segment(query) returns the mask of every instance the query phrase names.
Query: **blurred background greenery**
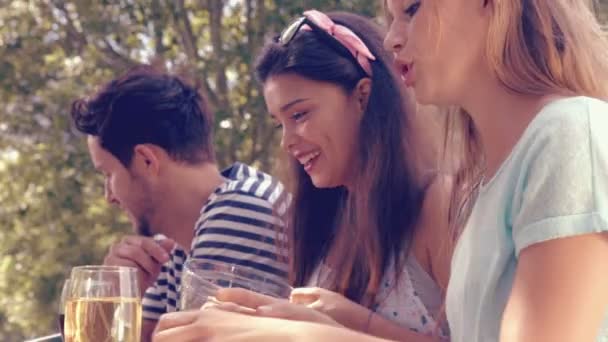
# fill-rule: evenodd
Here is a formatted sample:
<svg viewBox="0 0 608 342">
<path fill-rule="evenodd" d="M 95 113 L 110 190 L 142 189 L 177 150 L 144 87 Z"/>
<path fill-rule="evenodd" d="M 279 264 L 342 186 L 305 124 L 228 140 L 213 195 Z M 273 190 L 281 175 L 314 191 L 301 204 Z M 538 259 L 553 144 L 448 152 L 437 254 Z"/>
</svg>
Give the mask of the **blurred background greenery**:
<svg viewBox="0 0 608 342">
<path fill-rule="evenodd" d="M 371 0 L 47 0 L 0 0 L 0 181 L 0 341 L 15 341 L 56 331 L 55 315 L 61 283 L 73 265 L 100 263 L 111 241 L 130 230 L 127 220 L 104 202 L 101 178 L 94 171 L 89 161 L 84 141 L 70 126 L 69 105 L 74 98 L 88 93 L 97 85 L 110 79 L 136 63 L 161 61 L 171 69 L 185 71 L 200 83 L 215 112 L 217 150 L 221 167 L 237 160 L 254 164 L 264 170 L 271 170 L 276 139 L 251 69 L 252 61 L 266 38 L 278 32 L 292 19 L 308 8 L 355 11 L 369 16 L 379 15 L 379 1 Z M 608 0 L 596 0 L 595 6 L 603 21 L 608 18 Z"/>
</svg>

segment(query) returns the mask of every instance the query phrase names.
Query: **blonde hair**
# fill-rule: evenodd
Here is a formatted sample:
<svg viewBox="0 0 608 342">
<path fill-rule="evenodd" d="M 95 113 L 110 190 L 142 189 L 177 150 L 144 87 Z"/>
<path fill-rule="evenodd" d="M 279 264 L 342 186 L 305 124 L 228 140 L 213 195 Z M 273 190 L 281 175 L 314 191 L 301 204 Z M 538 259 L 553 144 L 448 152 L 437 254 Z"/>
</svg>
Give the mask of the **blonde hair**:
<svg viewBox="0 0 608 342">
<path fill-rule="evenodd" d="M 547 95 L 580 95 L 608 99 L 608 40 L 593 12 L 597 4 L 594 0 L 486 0 L 487 6 L 491 6 L 492 13 L 486 46 L 486 57 L 491 69 L 505 88 L 518 94 L 542 96 Z M 444 165 L 457 166 L 450 200 L 449 219 L 451 247 L 453 247 L 470 214 L 482 180 L 484 163 L 479 137 L 470 115 L 461 108 L 453 107 L 442 109 L 447 112 L 444 139 Z M 386 9 L 386 0 L 383 0 L 385 20 L 389 23 L 393 20 Z M 441 30 L 441 24 L 438 20 L 436 29 Z"/>
<path fill-rule="evenodd" d="M 591 1 L 587 0 L 496 0 L 487 2 L 492 11 L 486 48 L 486 57 L 491 69 L 505 88 L 518 94 L 541 96 L 558 94 L 563 95 L 582 95 L 604 99 L 608 98 L 608 43 L 606 36 L 592 10 Z M 450 108 L 446 117 L 448 121 L 445 137 L 446 147 L 459 148 L 461 164 L 455 180 L 455 189 L 451 199 L 450 212 L 450 224 L 452 237 L 456 238 L 467 220 L 483 175 L 483 161 L 480 142 L 470 116 L 461 108 Z"/>
<path fill-rule="evenodd" d="M 608 98 L 608 43 L 599 23 L 594 15 L 590 1 L 580 0 L 523 0 L 519 1 L 492 1 L 493 15 L 490 25 L 487 46 L 487 57 L 490 65 L 503 85 L 510 90 L 518 93 L 532 95 L 545 95 L 554 93 L 584 95 L 601 98 Z"/>
</svg>

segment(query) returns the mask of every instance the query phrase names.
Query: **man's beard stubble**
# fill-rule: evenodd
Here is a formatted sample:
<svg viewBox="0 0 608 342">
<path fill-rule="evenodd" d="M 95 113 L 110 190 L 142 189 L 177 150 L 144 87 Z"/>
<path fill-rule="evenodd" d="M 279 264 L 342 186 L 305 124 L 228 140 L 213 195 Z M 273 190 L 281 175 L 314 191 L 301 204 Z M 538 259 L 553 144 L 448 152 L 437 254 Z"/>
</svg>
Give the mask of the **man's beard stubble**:
<svg viewBox="0 0 608 342">
<path fill-rule="evenodd" d="M 140 177 L 130 171 L 129 173 L 131 178 L 132 184 L 136 187 L 137 191 L 140 195 L 138 198 L 139 206 L 142 210 L 137 218 L 134 214 L 135 222 L 135 230 L 136 234 L 146 237 L 153 237 L 155 233 L 151 226 L 149 219 L 154 211 L 154 206 L 150 199 L 152 195 L 149 188 L 143 178 Z"/>
</svg>

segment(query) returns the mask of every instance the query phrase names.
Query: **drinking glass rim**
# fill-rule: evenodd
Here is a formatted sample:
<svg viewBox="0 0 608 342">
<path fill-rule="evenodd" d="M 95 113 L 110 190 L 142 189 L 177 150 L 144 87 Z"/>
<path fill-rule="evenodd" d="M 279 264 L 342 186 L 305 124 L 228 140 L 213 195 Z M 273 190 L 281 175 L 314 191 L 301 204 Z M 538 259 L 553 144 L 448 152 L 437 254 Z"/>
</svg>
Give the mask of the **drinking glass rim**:
<svg viewBox="0 0 608 342">
<path fill-rule="evenodd" d="M 123 266 L 96 265 L 84 265 L 82 266 L 76 266 L 72 268 L 71 275 L 75 273 L 107 273 L 105 272 L 112 273 L 136 273 L 137 269 L 133 267 Z"/>
<path fill-rule="evenodd" d="M 183 272 L 190 271 L 190 273 L 198 279 L 216 285 L 202 277 L 201 275 L 196 272 L 197 270 L 221 272 L 223 273 L 230 274 L 236 280 L 240 280 L 244 282 L 262 281 L 277 286 L 285 287 L 289 289 L 294 289 L 286 280 L 280 280 L 279 277 L 270 277 L 267 273 L 247 266 L 222 261 L 191 258 L 184 263 Z M 223 266 L 220 270 L 186 267 L 192 263 L 197 264 L 209 264 Z M 248 279 L 247 275 L 253 275 L 254 277 Z"/>
<path fill-rule="evenodd" d="M 216 271 L 214 270 L 203 270 L 208 271 L 215 272 L 227 275 L 230 277 L 230 280 L 237 280 L 243 283 L 248 283 L 261 280 L 271 282 L 274 284 L 278 283 L 268 278 L 264 278 L 256 279 L 247 278 L 237 273 L 230 273 L 223 270 Z M 203 282 L 207 285 L 212 286 L 218 289 L 222 287 L 208 280 L 210 277 L 205 277 L 198 273 L 194 272 L 190 269 L 185 269 L 183 274 L 187 274 L 195 278 L 199 281 Z M 286 282 L 285 284 L 277 284 L 282 285 L 289 286 Z"/>
</svg>

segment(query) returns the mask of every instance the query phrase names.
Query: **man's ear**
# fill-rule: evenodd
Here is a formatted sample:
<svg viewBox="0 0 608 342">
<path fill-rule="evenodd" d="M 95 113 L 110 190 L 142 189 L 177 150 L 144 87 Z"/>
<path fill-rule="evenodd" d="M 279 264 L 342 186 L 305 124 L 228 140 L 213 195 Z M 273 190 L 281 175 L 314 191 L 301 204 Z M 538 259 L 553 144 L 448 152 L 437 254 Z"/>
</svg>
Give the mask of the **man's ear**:
<svg viewBox="0 0 608 342">
<path fill-rule="evenodd" d="M 131 166 L 132 169 L 141 175 L 152 176 L 157 176 L 160 171 L 160 163 L 162 156 L 159 155 L 159 149 L 153 146 L 145 144 L 139 144 L 134 147 L 134 153 Z"/>
</svg>

